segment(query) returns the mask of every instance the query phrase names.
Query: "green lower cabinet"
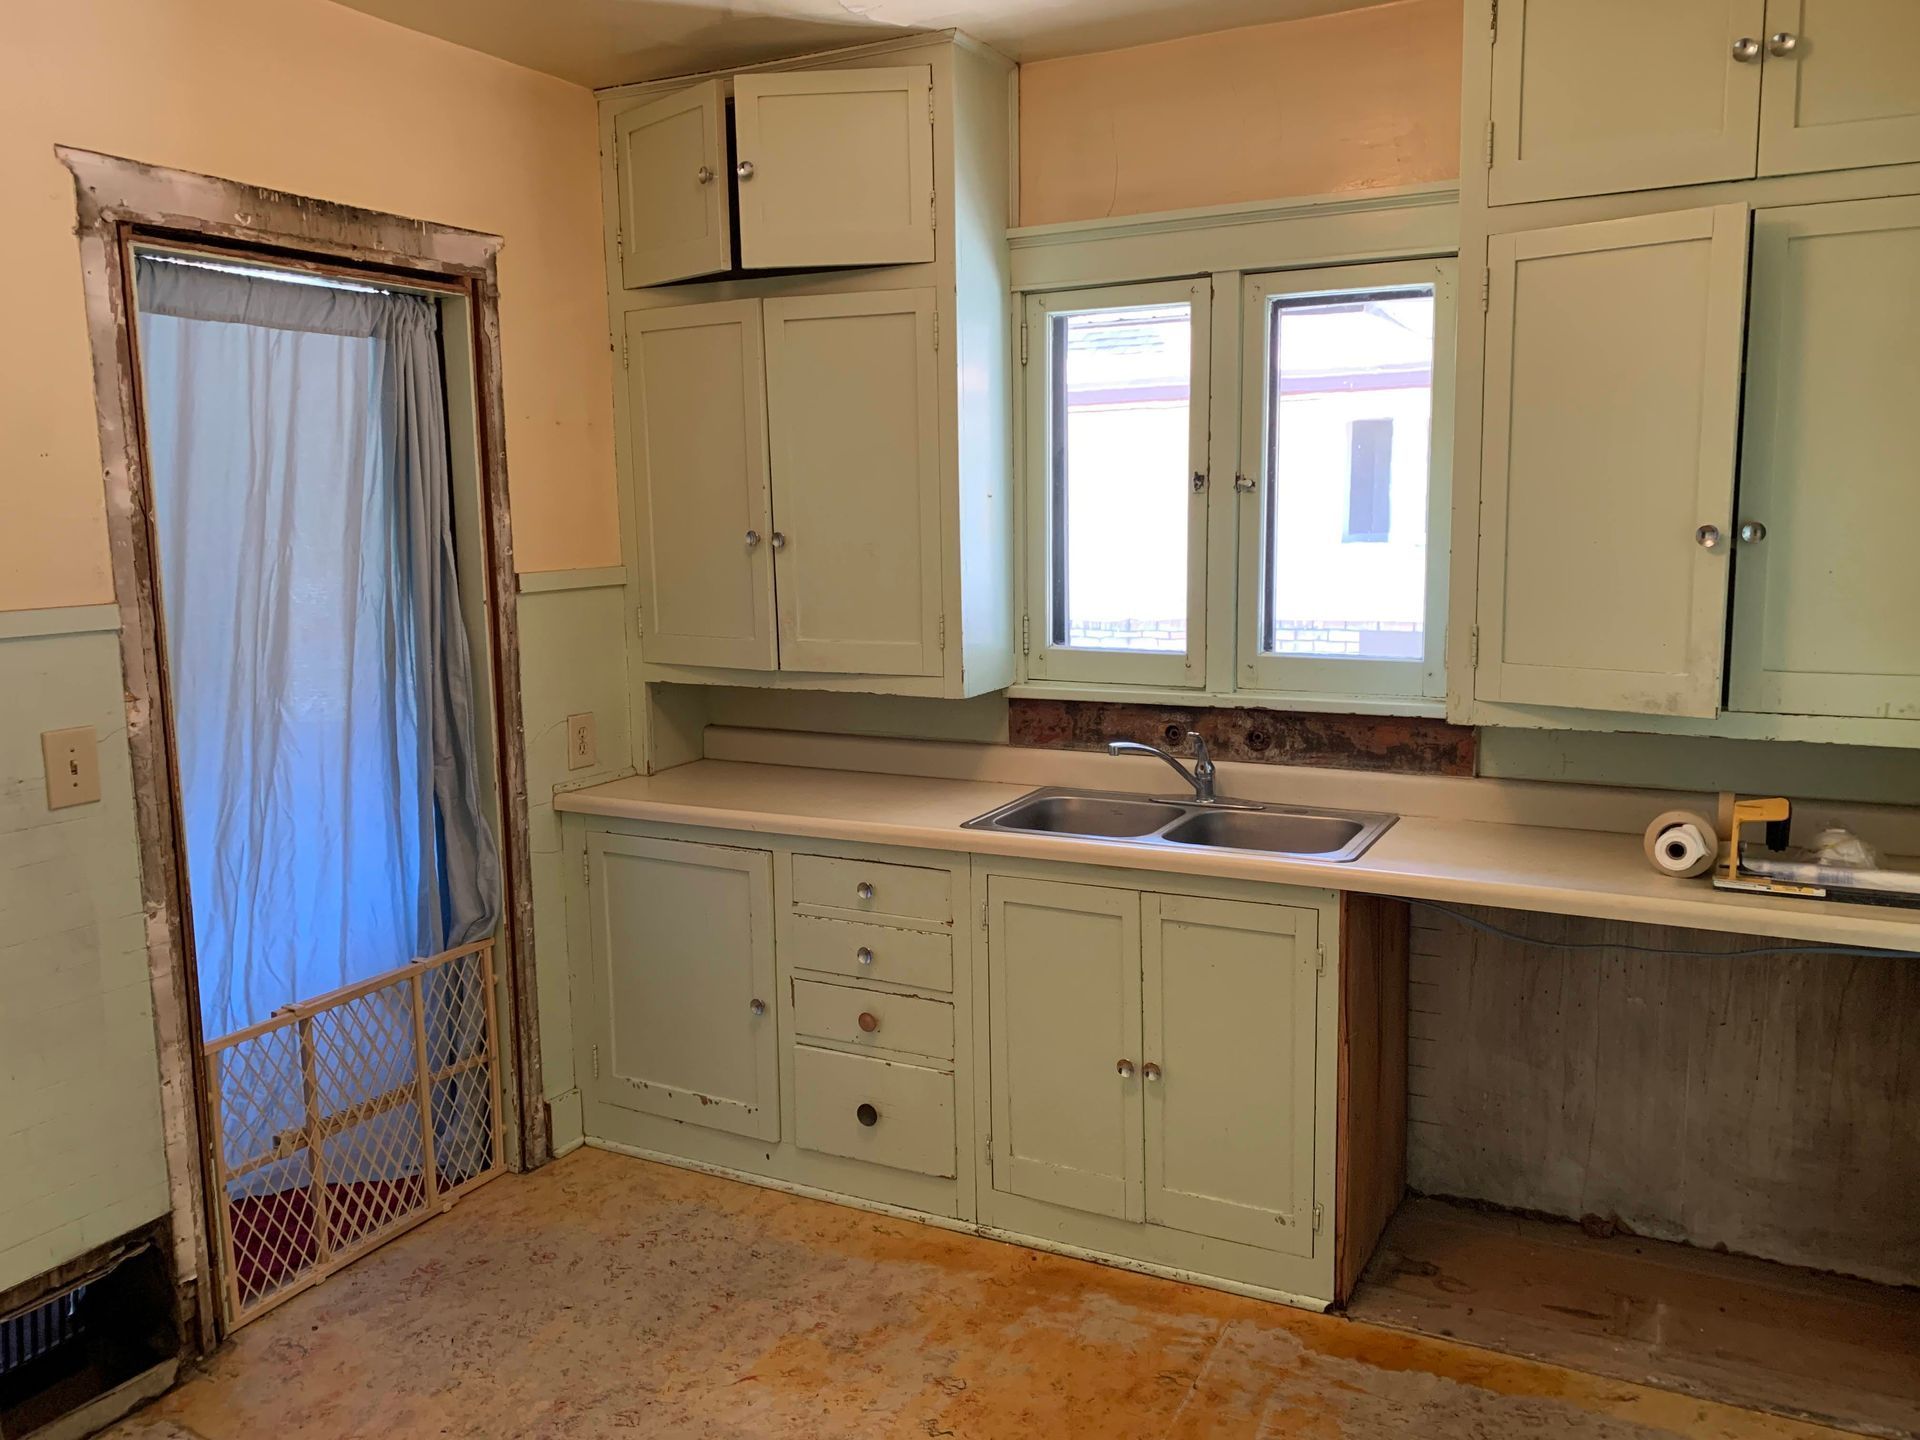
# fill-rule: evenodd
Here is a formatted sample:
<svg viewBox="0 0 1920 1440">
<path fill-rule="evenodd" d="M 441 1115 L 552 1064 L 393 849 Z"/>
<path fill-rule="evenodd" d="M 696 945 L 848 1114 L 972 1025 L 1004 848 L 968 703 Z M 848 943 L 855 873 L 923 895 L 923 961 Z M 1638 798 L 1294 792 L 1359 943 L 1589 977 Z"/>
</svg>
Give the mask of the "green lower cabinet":
<svg viewBox="0 0 1920 1440">
<path fill-rule="evenodd" d="M 993 1190 L 1102 1217 L 1304 1257 L 1314 1253 L 1321 912 L 1312 907 L 1139 891 L 1065 881 L 994 875 L 986 881 Z"/>
</svg>

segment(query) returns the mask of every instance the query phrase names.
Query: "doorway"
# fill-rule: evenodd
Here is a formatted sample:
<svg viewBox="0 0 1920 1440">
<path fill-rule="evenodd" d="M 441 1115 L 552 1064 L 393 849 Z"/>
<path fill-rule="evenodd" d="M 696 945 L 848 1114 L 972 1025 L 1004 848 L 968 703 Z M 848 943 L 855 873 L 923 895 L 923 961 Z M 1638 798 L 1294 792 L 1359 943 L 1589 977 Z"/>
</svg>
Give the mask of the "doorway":
<svg viewBox="0 0 1920 1440">
<path fill-rule="evenodd" d="M 530 1113 L 521 1086 L 538 1083 L 523 775 L 510 540 L 504 493 L 492 238 L 73 151 L 60 152 L 76 176 L 126 677 L 173 1207 L 176 1298 L 197 1315 L 202 1349 L 514 1165 L 545 1160 L 545 1111 Z"/>
</svg>

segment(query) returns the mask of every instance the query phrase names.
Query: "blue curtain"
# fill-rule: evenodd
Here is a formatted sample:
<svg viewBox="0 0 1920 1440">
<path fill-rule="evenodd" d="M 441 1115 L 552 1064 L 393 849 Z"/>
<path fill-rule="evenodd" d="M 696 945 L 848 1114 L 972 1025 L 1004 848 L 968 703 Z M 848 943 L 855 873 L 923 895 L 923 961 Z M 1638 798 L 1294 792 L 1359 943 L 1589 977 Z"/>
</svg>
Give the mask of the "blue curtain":
<svg viewBox="0 0 1920 1440">
<path fill-rule="evenodd" d="M 268 278 L 142 256 L 136 273 L 143 388 L 194 940 L 205 1035 L 218 1038 L 301 1001 L 491 933 L 499 921 L 499 863 L 477 773 L 471 660 L 458 606 L 442 372 L 434 304 L 417 296 Z"/>
</svg>

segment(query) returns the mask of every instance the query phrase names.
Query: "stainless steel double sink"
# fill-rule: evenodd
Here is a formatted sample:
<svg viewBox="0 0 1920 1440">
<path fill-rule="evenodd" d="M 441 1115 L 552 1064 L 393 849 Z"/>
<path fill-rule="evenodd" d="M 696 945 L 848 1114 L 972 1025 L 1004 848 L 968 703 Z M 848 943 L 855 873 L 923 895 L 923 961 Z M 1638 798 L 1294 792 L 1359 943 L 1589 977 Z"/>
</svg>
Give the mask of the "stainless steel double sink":
<svg viewBox="0 0 1920 1440">
<path fill-rule="evenodd" d="M 1176 849 L 1227 850 L 1337 862 L 1353 861 L 1398 819 L 1391 814 L 1257 804 L 1226 799 L 1206 802 L 1046 787 L 964 823 L 962 828 L 1022 833 L 1041 833 Z"/>
</svg>

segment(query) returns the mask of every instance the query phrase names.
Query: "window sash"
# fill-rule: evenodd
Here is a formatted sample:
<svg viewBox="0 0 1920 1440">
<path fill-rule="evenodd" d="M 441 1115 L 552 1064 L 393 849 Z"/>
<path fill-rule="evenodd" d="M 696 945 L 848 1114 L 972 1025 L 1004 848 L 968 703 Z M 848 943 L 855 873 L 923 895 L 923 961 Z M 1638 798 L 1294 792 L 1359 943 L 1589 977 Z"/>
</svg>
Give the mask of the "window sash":
<svg viewBox="0 0 1920 1440">
<path fill-rule="evenodd" d="M 1211 281 L 1197 279 L 1036 294 L 1026 300 L 1027 357 L 1024 396 L 1025 641 L 1027 674 L 1035 680 L 1137 685 L 1181 689 L 1203 687 L 1206 679 L 1207 493 L 1205 486 L 1187 488 L 1186 650 L 1180 654 L 1079 648 L 1054 644 L 1057 599 L 1054 558 L 1063 540 L 1054 503 L 1056 416 L 1054 321 L 1061 317 L 1102 310 L 1185 303 L 1191 310 L 1191 342 L 1187 474 L 1208 474 L 1211 332 Z"/>
<path fill-rule="evenodd" d="M 1425 699 L 1443 697 L 1446 608 L 1454 338 L 1454 260 L 1425 260 L 1335 267 L 1247 276 L 1243 282 L 1240 473 L 1255 483 L 1238 496 L 1239 556 L 1236 690 L 1246 692 L 1332 697 Z M 1273 300 L 1430 285 L 1433 291 L 1435 326 L 1426 514 L 1427 534 L 1423 657 L 1419 661 L 1277 655 L 1262 650 L 1269 588 L 1269 528 L 1274 522 L 1275 477 L 1268 473 Z"/>
</svg>

